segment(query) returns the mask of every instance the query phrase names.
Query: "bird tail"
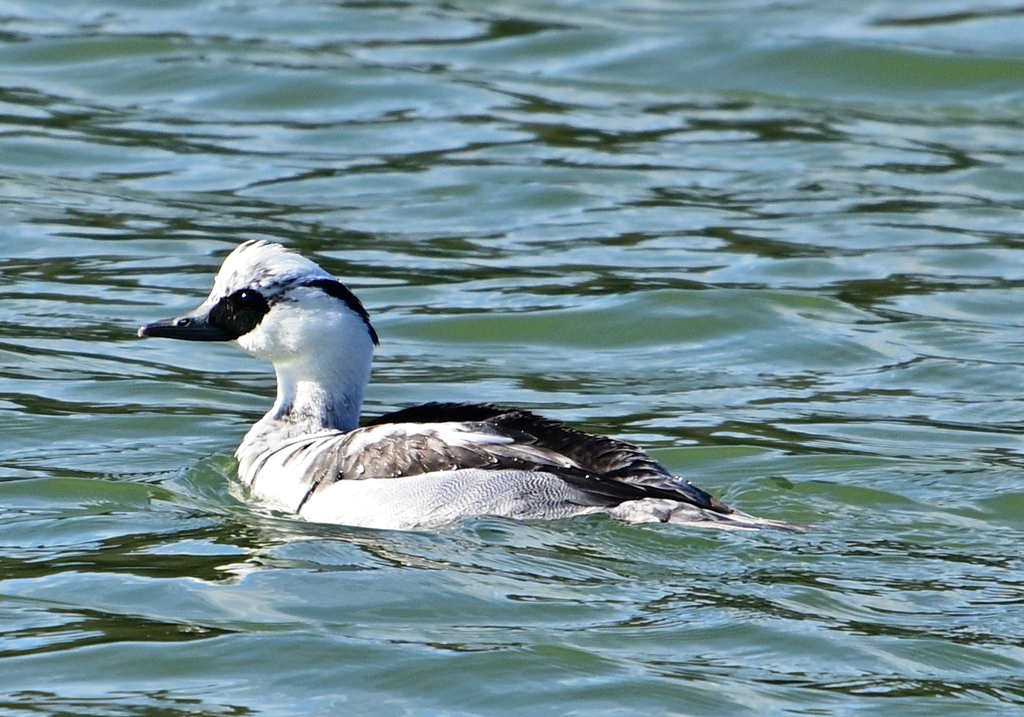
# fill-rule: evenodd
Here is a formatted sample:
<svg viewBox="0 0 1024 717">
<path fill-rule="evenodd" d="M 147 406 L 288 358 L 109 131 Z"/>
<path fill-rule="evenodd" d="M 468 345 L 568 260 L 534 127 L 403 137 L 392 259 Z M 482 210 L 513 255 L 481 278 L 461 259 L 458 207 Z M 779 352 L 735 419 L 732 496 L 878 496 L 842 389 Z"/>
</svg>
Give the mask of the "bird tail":
<svg viewBox="0 0 1024 717">
<path fill-rule="evenodd" d="M 723 530 L 746 531 L 768 529 L 799 533 L 807 532 L 808 526 L 784 521 L 761 518 L 735 510 L 725 511 L 710 510 L 674 500 L 657 498 L 645 498 L 624 502 L 607 511 L 612 517 L 629 522 L 660 522 L 702 528 Z"/>
</svg>

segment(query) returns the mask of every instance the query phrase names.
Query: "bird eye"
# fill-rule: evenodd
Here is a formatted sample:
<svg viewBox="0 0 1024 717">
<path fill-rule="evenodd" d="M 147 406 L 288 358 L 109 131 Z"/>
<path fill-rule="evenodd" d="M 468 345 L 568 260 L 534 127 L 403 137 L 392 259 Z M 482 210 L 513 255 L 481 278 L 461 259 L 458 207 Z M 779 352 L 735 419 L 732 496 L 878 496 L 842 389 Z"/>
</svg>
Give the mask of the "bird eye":
<svg viewBox="0 0 1024 717">
<path fill-rule="evenodd" d="M 175 326 L 179 328 L 183 328 L 189 326 L 192 322 L 192 318 L 184 317 L 179 319 L 175 322 Z"/>
<path fill-rule="evenodd" d="M 247 333 L 257 326 L 270 307 L 267 301 L 261 293 L 253 289 L 240 289 L 228 296 L 221 299 L 213 308 L 210 313 L 210 322 L 222 330 L 226 335 L 236 338 Z"/>
<path fill-rule="evenodd" d="M 237 292 L 231 297 L 236 306 L 240 309 L 247 309 L 256 307 L 265 304 L 265 300 L 259 292 L 248 289 L 244 289 Z"/>
</svg>

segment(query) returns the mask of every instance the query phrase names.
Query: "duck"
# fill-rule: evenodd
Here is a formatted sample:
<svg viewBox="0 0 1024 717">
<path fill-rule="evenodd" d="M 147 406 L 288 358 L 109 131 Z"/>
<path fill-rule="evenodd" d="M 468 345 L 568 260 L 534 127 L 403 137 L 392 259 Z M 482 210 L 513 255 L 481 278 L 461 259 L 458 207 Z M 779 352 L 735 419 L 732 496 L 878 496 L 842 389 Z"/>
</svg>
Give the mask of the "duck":
<svg viewBox="0 0 1024 717">
<path fill-rule="evenodd" d="M 363 304 L 345 284 L 311 260 L 278 243 L 254 239 L 240 244 L 224 259 L 208 297 L 197 309 L 180 316 L 144 324 L 137 336 L 205 342 L 231 342 L 252 356 L 272 364 L 277 377 L 276 399 L 269 411 L 248 430 L 236 451 L 238 477 L 251 498 L 292 515 L 314 522 L 386 530 L 436 530 L 477 516 L 529 520 L 555 520 L 600 513 L 628 523 L 667 523 L 726 530 L 801 529 L 794 524 L 752 516 L 733 508 L 670 471 L 631 442 L 586 432 L 526 410 L 489 403 L 430 402 L 364 420 L 361 414 L 378 335 Z"/>
</svg>

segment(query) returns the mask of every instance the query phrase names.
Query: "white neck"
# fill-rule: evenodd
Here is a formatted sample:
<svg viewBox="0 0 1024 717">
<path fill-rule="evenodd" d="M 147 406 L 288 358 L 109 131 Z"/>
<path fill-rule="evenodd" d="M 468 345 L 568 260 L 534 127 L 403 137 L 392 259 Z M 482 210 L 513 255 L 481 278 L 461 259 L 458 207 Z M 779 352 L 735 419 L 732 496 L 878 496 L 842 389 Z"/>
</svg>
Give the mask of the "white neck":
<svg viewBox="0 0 1024 717">
<path fill-rule="evenodd" d="M 361 317 L 346 309 L 338 309 L 338 300 L 314 290 L 304 291 L 301 301 L 276 305 L 258 327 L 238 340 L 239 346 L 253 355 L 273 362 L 277 378 L 277 397 L 273 408 L 249 431 L 239 450 L 271 448 L 275 443 L 299 436 L 323 432 L 327 430 L 350 431 L 358 426 L 365 388 L 369 380 L 373 349 L 373 342 Z"/>
</svg>

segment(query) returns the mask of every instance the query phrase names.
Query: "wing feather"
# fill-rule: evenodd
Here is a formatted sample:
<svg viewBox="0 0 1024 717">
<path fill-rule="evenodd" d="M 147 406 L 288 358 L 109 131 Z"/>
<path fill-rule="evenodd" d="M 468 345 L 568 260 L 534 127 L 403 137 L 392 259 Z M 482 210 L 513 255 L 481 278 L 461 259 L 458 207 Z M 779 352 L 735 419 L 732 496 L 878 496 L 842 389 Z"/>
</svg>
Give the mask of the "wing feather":
<svg viewBox="0 0 1024 717">
<path fill-rule="evenodd" d="M 733 511 L 711 495 L 676 476 L 633 444 L 608 437 L 590 434 L 524 410 L 508 409 L 491 404 L 429 403 L 386 414 L 349 433 L 339 436 L 331 451 L 325 451 L 322 459 L 335 467 L 330 474 L 321 473 L 324 485 L 340 480 L 405 477 L 438 471 L 471 468 L 552 472 L 587 493 L 598 502 L 613 506 L 625 500 L 652 497 L 681 501 L 722 514 Z"/>
</svg>

